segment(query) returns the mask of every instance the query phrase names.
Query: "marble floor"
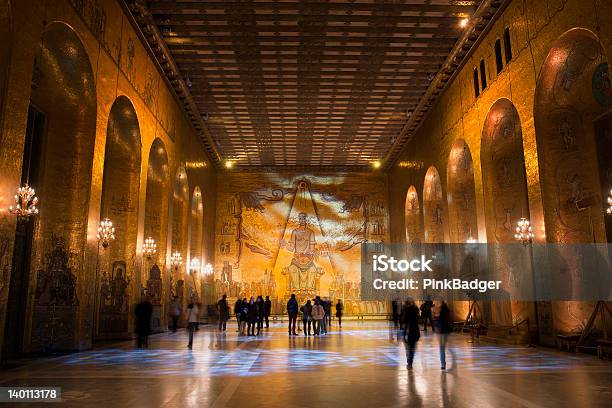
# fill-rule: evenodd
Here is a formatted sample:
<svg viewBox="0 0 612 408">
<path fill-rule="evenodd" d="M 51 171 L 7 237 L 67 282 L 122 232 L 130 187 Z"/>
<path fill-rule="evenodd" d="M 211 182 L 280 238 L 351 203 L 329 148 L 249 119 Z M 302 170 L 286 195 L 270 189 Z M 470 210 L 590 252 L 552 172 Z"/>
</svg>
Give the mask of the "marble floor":
<svg viewBox="0 0 612 408">
<path fill-rule="evenodd" d="M 0 371 L 0 386 L 61 386 L 65 405 L 77 407 L 269 407 L 517 407 L 612 407 L 612 362 L 599 360 L 593 356 L 562 353 L 546 349 L 468 343 L 465 337 L 452 334 L 449 346 L 447 371 L 441 371 L 437 351 L 437 335 L 423 335 L 419 342 L 413 371 L 406 370 L 404 346 L 385 322 L 346 322 L 343 328 L 321 337 L 288 337 L 284 324 L 275 324 L 259 337 L 238 337 L 233 323 L 225 334 L 204 325 L 196 334 L 193 350 L 186 349 L 187 334 L 183 331 L 152 336 L 149 350 L 136 350 L 127 342 L 79 353 L 30 361 L 16 368 Z"/>
</svg>

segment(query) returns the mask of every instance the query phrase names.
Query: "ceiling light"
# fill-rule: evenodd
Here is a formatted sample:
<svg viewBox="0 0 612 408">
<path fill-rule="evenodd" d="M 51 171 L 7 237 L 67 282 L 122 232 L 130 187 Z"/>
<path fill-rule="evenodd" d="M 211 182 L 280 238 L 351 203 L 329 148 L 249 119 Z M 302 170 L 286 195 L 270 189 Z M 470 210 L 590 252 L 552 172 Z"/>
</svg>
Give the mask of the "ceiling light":
<svg viewBox="0 0 612 408">
<path fill-rule="evenodd" d="M 225 162 L 225 166 L 227 169 L 231 169 L 232 168 L 234 164 L 233 161 L 228 160 L 226 161 Z"/>
<path fill-rule="evenodd" d="M 469 23 L 469 19 L 468 18 L 464 18 L 460 20 L 459 24 L 460 28 L 464 28 L 467 27 L 468 23 Z"/>
<path fill-rule="evenodd" d="M 381 166 L 381 162 L 377 160 L 372 162 L 372 167 L 375 169 L 379 169 Z"/>
</svg>

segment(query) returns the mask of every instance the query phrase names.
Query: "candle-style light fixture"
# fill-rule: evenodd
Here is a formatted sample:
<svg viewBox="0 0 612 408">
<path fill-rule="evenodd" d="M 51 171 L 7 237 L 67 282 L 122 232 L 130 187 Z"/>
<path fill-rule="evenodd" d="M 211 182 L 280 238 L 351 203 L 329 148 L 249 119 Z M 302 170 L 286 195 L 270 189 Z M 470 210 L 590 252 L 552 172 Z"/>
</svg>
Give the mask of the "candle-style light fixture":
<svg viewBox="0 0 612 408">
<path fill-rule="evenodd" d="M 209 276 L 213 274 L 213 268 L 212 264 L 208 263 L 204 266 L 204 267 L 203 271 L 204 275 Z"/>
<path fill-rule="evenodd" d="M 466 242 L 468 244 L 475 244 L 479 241 L 477 239 L 470 235 L 467 239 Z"/>
<path fill-rule="evenodd" d="M 606 210 L 606 212 L 608 215 L 612 215 L 612 189 L 611 189 L 607 198 L 607 202 L 608 206 Z"/>
<path fill-rule="evenodd" d="M 152 237 L 150 237 L 145 240 L 143 247 L 143 252 L 144 256 L 148 259 L 151 259 L 157 252 L 157 245 L 155 241 Z"/>
<path fill-rule="evenodd" d="M 14 197 L 15 207 L 11 206 L 9 208 L 9 212 L 16 215 L 19 221 L 28 221 L 31 216 L 37 215 L 39 211 L 37 207 L 38 201 L 35 190 L 26 183 L 23 187 L 18 187 L 17 193 Z"/>
<path fill-rule="evenodd" d="M 515 239 L 519 241 L 524 245 L 526 245 L 531 242 L 535 235 L 533 234 L 531 225 L 529 220 L 523 217 L 517 223 L 516 231 L 515 235 Z"/>
<path fill-rule="evenodd" d="M 100 224 L 97 231 L 97 238 L 103 248 L 107 248 L 111 241 L 115 240 L 115 229 L 112 222 L 109 218 L 105 218 Z"/>
<path fill-rule="evenodd" d="M 178 251 L 174 251 L 171 257 L 171 265 L 174 269 L 178 271 L 183 262 L 183 259 L 181 253 Z"/>
<path fill-rule="evenodd" d="M 201 264 L 198 258 L 196 257 L 195 257 L 191 259 L 190 264 L 190 272 L 196 272 L 200 271 L 201 267 Z"/>
</svg>

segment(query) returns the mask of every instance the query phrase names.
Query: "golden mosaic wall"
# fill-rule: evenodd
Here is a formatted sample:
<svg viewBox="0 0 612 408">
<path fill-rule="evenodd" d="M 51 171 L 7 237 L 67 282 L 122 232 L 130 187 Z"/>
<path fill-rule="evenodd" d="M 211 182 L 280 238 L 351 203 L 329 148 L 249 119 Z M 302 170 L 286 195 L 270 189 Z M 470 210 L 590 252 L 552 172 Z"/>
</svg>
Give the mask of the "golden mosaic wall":
<svg viewBox="0 0 612 408">
<path fill-rule="evenodd" d="M 361 242 L 388 242 L 388 227 L 387 180 L 385 174 L 270 174 L 229 172 L 219 175 L 215 248 L 215 279 L 217 295 L 228 294 L 231 298 L 270 295 L 275 305 L 275 312 L 285 312 L 284 305 L 292 292 L 301 300 L 318 295 L 332 299 L 345 299 L 346 313 L 382 313 L 385 306 L 377 302 L 360 302 L 361 260 Z"/>
<path fill-rule="evenodd" d="M 12 334 L 14 350 L 33 351 L 44 349 L 79 349 L 91 346 L 93 326 L 97 337 L 125 337 L 131 335 L 132 306 L 140 297 L 144 287 L 158 298 L 159 325 L 164 325 L 167 300 L 179 281 L 187 279 L 184 263 L 170 274 L 170 253 L 177 250 L 188 260 L 190 214 L 188 197 L 197 189 L 201 191 L 202 214 L 197 238 L 202 258 L 212 260 L 216 176 L 200 140 L 116 0 L 1 1 L 0 5 L 0 121 L 0 339 L 4 339 L 7 310 L 20 310 L 21 315 L 8 322 L 13 331 L 18 324 L 25 324 L 23 337 Z M 22 178 L 22 167 L 39 169 L 23 179 L 32 181 L 40 199 L 40 213 L 28 227 L 16 227 L 16 219 L 7 209 Z M 29 103 L 44 115 L 44 128 L 40 136 L 42 151 L 31 166 L 23 165 Z M 117 239 L 107 251 L 98 247 L 96 232 L 100 219 L 110 217 L 117 229 Z M 25 295 L 8 305 L 12 269 L 26 269 Z M 148 235 L 158 242 L 158 255 L 145 263 L 140 248 Z M 33 235 L 30 248 L 20 246 L 29 240 L 15 240 L 21 233 Z M 150 281 L 151 271 L 159 270 L 159 280 Z"/>
<path fill-rule="evenodd" d="M 502 242 L 512 239 L 511 228 L 521 216 L 529 217 L 535 229 L 535 242 L 556 242 L 559 228 L 568 232 L 558 217 L 575 218 L 579 236 L 583 221 L 589 225 L 587 212 L 577 212 L 566 207 L 560 209 L 556 202 L 571 202 L 572 190 L 581 194 L 580 203 L 597 208 L 602 204 L 602 188 L 591 194 L 598 170 L 589 164 L 596 162 L 592 146 L 592 117 L 609 109 L 609 75 L 601 66 L 612 55 L 612 27 L 606 23 L 612 19 L 612 2 L 600 0 L 513 0 L 486 35 L 433 107 L 421 128 L 402 154 L 396 167 L 390 170 L 390 197 L 391 241 L 402 242 L 405 238 L 405 201 L 409 186 L 415 185 L 419 198 L 423 199 L 424 183 L 428 167 L 434 165 L 439 172 L 444 196 L 444 214 L 448 205 L 448 194 L 458 190 L 449 172 L 452 165 L 452 147 L 460 138 L 465 141 L 472 157 L 475 192 L 475 207 L 472 212 L 478 223 L 472 234 L 482 242 Z M 571 126 L 562 129 L 558 120 L 541 116 L 535 120 L 548 124 L 539 126 L 534 121 L 534 107 L 536 103 L 536 91 L 541 81 L 552 84 L 555 74 L 559 79 L 564 75 L 569 80 L 564 83 L 577 91 L 573 102 L 557 105 L 578 105 L 577 116 L 565 115 L 569 119 L 576 116 L 591 130 L 585 135 L 591 137 L 588 156 L 578 166 L 591 178 L 572 182 L 572 177 L 557 182 L 559 189 L 545 187 L 555 179 L 546 175 L 550 164 L 569 164 L 559 152 L 564 151 L 564 142 L 580 142 L 579 138 L 572 138 Z M 481 142 L 487 133 L 485 122 L 490 117 L 493 131 L 497 125 L 505 133 L 502 117 L 490 116 L 493 105 L 503 97 L 516 112 L 516 124 L 520 127 L 525 179 L 510 189 L 506 188 L 511 205 L 503 205 L 504 195 L 493 190 L 503 188 L 504 179 L 510 184 L 520 174 L 513 171 L 523 166 L 521 155 L 493 158 Z M 581 331 L 590 315 L 593 305 L 586 303 L 555 302 L 538 306 L 540 333 L 549 340 L 553 332 Z M 600 44 L 594 47 L 592 41 L 571 52 L 573 42 L 563 48 L 557 40 L 563 41 L 563 34 L 577 27 L 581 27 L 591 33 L 586 37 L 595 38 Z M 510 63 L 503 56 L 504 68 L 497 74 L 494 50 L 495 40 L 502 39 L 505 27 L 510 29 L 512 56 Z M 476 98 L 473 83 L 473 69 L 479 65 L 482 58 L 486 63 L 487 88 Z M 588 241 L 606 242 L 602 214 L 598 213 L 588 231 Z M 513 305 L 511 319 L 515 322 L 532 312 L 525 311 L 523 305 Z M 465 216 L 451 210 L 449 222 L 454 227 Z M 500 183 L 489 189 L 483 173 L 487 172 Z M 550 66 L 546 61 L 552 49 L 552 59 L 561 69 Z M 543 146 L 541 138 L 548 138 L 553 145 Z M 419 166 L 406 166 L 401 163 L 423 163 Z M 564 216 L 563 211 L 572 211 L 571 217 Z M 584 241 L 580 238 L 565 240 L 569 242 Z M 605 106 L 594 109 L 602 99 Z M 524 193 L 528 202 L 520 202 Z M 547 104 L 546 96 L 538 100 Z M 606 169 L 600 169 L 598 174 L 605 174 Z M 485 168 L 488 160 L 493 167 Z"/>
</svg>

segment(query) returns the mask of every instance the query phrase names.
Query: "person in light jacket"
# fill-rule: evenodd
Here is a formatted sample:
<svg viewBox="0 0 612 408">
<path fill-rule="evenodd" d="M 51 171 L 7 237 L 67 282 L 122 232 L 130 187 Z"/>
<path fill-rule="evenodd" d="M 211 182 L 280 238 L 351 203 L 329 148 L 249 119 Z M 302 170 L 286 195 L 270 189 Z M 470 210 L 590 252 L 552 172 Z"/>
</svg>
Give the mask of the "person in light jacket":
<svg viewBox="0 0 612 408">
<path fill-rule="evenodd" d="M 319 299 L 315 299 L 315 302 L 312 308 L 311 316 L 313 321 L 314 331 L 314 335 L 317 336 L 319 335 L 322 327 L 322 321 L 325 315 L 323 307 L 320 303 Z"/>
<path fill-rule="evenodd" d="M 192 302 L 187 306 L 186 313 L 186 320 L 188 325 L 189 339 L 188 348 L 192 350 L 194 332 L 199 322 L 199 308 L 196 302 Z"/>
</svg>

